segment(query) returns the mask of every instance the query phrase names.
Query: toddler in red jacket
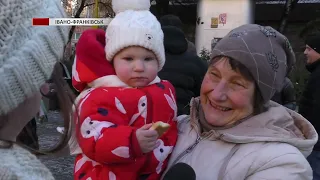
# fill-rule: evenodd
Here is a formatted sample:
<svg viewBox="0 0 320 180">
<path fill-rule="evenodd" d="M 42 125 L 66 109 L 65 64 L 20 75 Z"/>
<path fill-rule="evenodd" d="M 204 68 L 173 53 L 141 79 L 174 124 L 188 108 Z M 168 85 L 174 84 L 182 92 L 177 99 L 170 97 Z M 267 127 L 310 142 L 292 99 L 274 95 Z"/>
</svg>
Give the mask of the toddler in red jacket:
<svg viewBox="0 0 320 180">
<path fill-rule="evenodd" d="M 174 87 L 168 81 L 162 80 L 157 76 L 157 72 L 161 70 L 165 62 L 165 57 L 163 41 L 163 33 L 160 25 L 156 18 L 149 12 L 150 0 L 113 0 L 113 8 L 117 15 L 108 26 L 105 34 L 103 30 L 88 30 L 82 34 L 77 44 L 75 61 L 73 67 L 73 86 L 81 92 L 76 101 L 75 111 L 77 115 L 75 119 L 77 140 L 81 150 L 75 160 L 74 179 L 94 180 L 99 179 L 108 180 L 136 180 L 141 178 L 151 180 L 160 179 L 161 174 L 166 167 L 168 159 L 177 140 L 177 129 L 175 120 L 177 112 Z M 151 124 L 160 121 L 170 124 L 170 128 L 161 136 L 154 130 L 150 130 Z"/>
</svg>

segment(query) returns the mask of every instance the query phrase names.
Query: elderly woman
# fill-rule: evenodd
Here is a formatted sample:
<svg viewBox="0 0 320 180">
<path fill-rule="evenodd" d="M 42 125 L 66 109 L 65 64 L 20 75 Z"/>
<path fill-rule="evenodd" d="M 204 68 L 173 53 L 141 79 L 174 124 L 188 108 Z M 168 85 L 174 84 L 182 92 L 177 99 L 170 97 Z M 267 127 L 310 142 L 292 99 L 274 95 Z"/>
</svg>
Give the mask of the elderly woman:
<svg viewBox="0 0 320 180">
<path fill-rule="evenodd" d="M 295 61 L 295 57 L 287 38 L 270 27 L 265 27 L 251 24 L 241 26 L 233 30 L 216 45 L 212 52 L 212 59 L 202 84 L 200 97 L 192 100 L 190 116 L 182 116 L 178 117 L 180 133 L 177 144 L 171 157 L 168 168 L 180 162 L 190 165 L 195 171 L 197 180 L 260 180 L 264 179 L 299 180 L 312 180 L 312 171 L 305 157 L 309 155 L 318 138 L 317 134 L 313 126 L 302 116 L 270 100 L 276 90 L 281 88 L 283 80 Z"/>
</svg>

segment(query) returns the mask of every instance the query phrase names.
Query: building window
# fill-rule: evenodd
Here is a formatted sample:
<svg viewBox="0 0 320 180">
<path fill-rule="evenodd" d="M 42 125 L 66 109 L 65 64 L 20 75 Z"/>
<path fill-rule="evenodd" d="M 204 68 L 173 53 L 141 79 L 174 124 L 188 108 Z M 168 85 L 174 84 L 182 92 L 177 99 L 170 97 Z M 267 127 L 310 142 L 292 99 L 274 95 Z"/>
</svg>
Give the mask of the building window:
<svg viewBox="0 0 320 180">
<path fill-rule="evenodd" d="M 79 40 L 79 39 L 81 35 L 81 33 L 75 33 L 74 36 L 74 40 Z"/>
</svg>

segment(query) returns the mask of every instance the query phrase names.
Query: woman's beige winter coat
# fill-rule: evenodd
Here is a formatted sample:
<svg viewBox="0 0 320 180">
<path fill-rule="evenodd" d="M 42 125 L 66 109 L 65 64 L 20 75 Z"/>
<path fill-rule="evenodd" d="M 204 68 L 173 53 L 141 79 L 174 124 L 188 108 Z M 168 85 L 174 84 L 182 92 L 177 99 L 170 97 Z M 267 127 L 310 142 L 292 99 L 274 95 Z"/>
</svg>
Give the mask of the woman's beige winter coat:
<svg viewBox="0 0 320 180">
<path fill-rule="evenodd" d="M 178 116 L 179 126 L 179 136 L 177 144 L 171 156 L 167 170 L 175 164 L 179 162 L 183 162 L 188 164 L 196 171 L 197 180 L 312 180 L 312 169 L 305 158 L 310 154 L 315 143 L 317 142 L 318 136 L 313 126 L 299 114 L 271 101 L 267 112 L 254 116 L 232 128 L 221 130 L 213 130 L 206 134 L 201 135 L 198 120 L 199 99 L 194 99 L 191 103 L 191 116 Z"/>
</svg>

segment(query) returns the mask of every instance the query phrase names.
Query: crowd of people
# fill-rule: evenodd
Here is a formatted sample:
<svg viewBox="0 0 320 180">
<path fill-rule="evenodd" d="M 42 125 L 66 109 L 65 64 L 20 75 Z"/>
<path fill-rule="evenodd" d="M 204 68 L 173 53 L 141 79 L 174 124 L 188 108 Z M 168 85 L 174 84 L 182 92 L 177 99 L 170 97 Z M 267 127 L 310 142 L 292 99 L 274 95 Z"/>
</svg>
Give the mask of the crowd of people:
<svg viewBox="0 0 320 180">
<path fill-rule="evenodd" d="M 74 179 L 145 180 L 169 179 L 228 180 L 233 179 L 246 180 L 269 179 L 320 180 L 320 167 L 317 113 L 320 108 L 320 34 L 313 34 L 307 37 L 305 42 L 306 68 L 311 73 L 302 97 L 296 98 L 293 83 L 289 80 L 289 75 L 296 62 L 295 54 L 288 39 L 272 27 L 255 24 L 246 24 L 233 29 L 212 48 L 210 60 L 206 62 L 200 59 L 193 43 L 186 38 L 181 20 L 176 15 L 165 15 L 158 20 L 149 10 L 151 5 L 149 0 L 113 0 L 112 5 L 116 15 L 106 29 L 91 29 L 83 32 L 75 48 L 75 58 L 71 74 L 61 60 L 68 40 L 69 26 L 32 26 L 29 19 L 33 17 L 67 17 L 59 0 L 6 0 L 0 7 L 0 47 L 0 152 L 2 159 L 0 166 L 0 180 L 18 179 L 47 180 L 55 179 L 49 169 L 36 158 L 40 155 L 55 155 L 69 150 L 69 154 L 76 155 L 74 166 Z M 42 97 L 55 100 L 64 120 L 64 127 L 59 129 L 62 137 L 60 142 L 51 149 L 44 151 L 39 148 L 36 121 Z"/>
</svg>

